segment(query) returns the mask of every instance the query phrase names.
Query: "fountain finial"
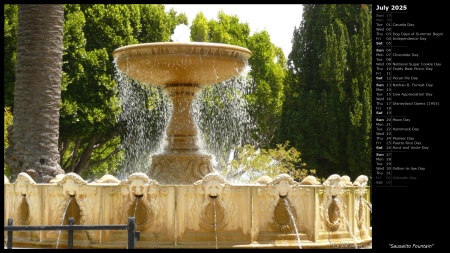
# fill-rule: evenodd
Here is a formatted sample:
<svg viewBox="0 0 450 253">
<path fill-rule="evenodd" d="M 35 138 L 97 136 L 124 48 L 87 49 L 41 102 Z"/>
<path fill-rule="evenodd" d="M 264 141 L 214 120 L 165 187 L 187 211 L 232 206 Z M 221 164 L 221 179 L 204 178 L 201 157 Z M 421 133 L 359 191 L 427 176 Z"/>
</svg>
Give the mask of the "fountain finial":
<svg viewBox="0 0 450 253">
<path fill-rule="evenodd" d="M 175 42 L 190 42 L 190 30 L 188 26 L 184 24 L 179 24 L 175 29 L 173 34 L 171 37 L 172 41 Z"/>
</svg>

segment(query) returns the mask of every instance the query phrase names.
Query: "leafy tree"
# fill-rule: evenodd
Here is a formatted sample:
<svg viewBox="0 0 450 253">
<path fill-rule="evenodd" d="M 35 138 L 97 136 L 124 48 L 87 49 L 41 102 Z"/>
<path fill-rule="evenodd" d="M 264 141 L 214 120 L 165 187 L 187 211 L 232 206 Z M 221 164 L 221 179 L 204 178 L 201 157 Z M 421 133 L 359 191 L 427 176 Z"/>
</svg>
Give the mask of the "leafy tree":
<svg viewBox="0 0 450 253">
<path fill-rule="evenodd" d="M 9 145 L 8 138 L 8 130 L 13 122 L 12 110 L 14 99 L 13 91 L 14 93 L 16 55 L 17 41 L 18 10 L 18 4 L 5 4 L 4 7 L 4 172 L 7 177 L 11 179 L 11 171 L 5 161 L 6 160 L 6 156 L 5 152 Z"/>
<path fill-rule="evenodd" d="M 250 75 L 252 76 L 252 92 L 246 96 L 250 106 L 250 114 L 255 121 L 257 129 L 253 134 L 255 139 L 258 139 L 258 146 L 266 147 L 274 144 L 274 137 L 276 129 L 280 125 L 282 105 L 284 100 L 284 82 L 286 71 L 286 61 L 282 50 L 271 43 L 269 33 L 265 30 L 254 34 L 249 38 L 248 48 L 253 52 L 252 56 L 249 60 L 251 67 Z"/>
<path fill-rule="evenodd" d="M 59 164 L 60 160 L 58 149 L 60 102 L 61 95 L 63 36 L 64 5 L 42 5 L 26 4 L 18 6 L 18 22 L 17 55 L 14 96 L 14 113 L 12 129 L 9 133 L 9 145 L 6 151 L 5 161 L 11 171 L 13 181 L 20 172 L 27 172 L 37 183 L 44 183 L 48 182 L 57 175 L 64 173 Z"/>
<path fill-rule="evenodd" d="M 229 167 L 222 172 L 229 180 L 247 183 L 255 182 L 259 177 L 264 176 L 274 177 L 282 173 L 286 173 L 292 176 L 294 180 L 301 182 L 306 176 L 315 174 L 315 170 L 310 170 L 306 168 L 306 164 L 302 162 L 301 153 L 293 147 L 289 147 L 289 143 L 288 141 L 283 144 L 277 144 L 275 148 L 263 149 L 257 148 L 253 145 L 247 144 L 236 148 L 236 156 L 231 162 Z"/>
<path fill-rule="evenodd" d="M 371 5 L 316 5 L 304 5 L 303 19 L 299 28 L 294 31 L 293 38 L 293 50 L 289 56 L 286 97 L 278 140 L 291 140 L 294 147 L 302 150 L 304 160 L 310 165 L 317 168 L 319 175 L 324 176 L 335 173 L 348 175 L 354 179 L 361 174 L 368 174 L 371 166 L 371 49 Z"/>
<path fill-rule="evenodd" d="M 197 42 L 208 42 L 209 40 L 209 30 L 210 30 L 207 19 L 206 18 L 202 12 L 199 12 L 194 19 L 190 28 L 191 30 L 191 35 L 192 41 Z"/>
<path fill-rule="evenodd" d="M 8 147 L 9 146 L 8 135 L 8 128 L 12 125 L 13 121 L 13 116 L 10 108 L 9 107 L 5 107 L 4 110 L 4 160 L 5 162 L 5 151 Z M 4 174 L 9 178 L 11 178 L 11 171 L 6 163 L 4 162 Z"/>
<path fill-rule="evenodd" d="M 229 15 L 225 14 L 221 9 L 217 15 L 217 20 L 209 20 L 209 32 L 210 42 L 214 42 L 235 45 L 240 46 L 247 47 L 247 40 L 250 33 L 250 28 L 248 23 L 240 23 L 238 16 L 234 15 Z"/>
<path fill-rule="evenodd" d="M 219 167 L 225 167 L 227 157 L 235 145 L 251 144 L 260 147 L 268 147 L 275 144 L 271 142 L 276 128 L 280 119 L 284 88 L 283 83 L 285 75 L 285 57 L 281 50 L 270 42 L 270 37 L 266 30 L 250 36 L 250 29 L 247 23 L 240 23 L 237 16 L 226 14 L 220 10 L 216 20 L 207 21 L 202 12 L 198 13 L 192 23 L 191 30 L 191 38 L 196 41 L 230 44 L 245 47 L 253 52 L 249 62 L 251 69 L 247 76 L 234 78 L 226 82 L 208 87 L 204 90 L 199 98 L 201 102 L 200 110 L 202 115 L 199 119 L 199 125 L 208 148 L 214 152 L 219 160 Z"/>
<path fill-rule="evenodd" d="M 178 15 L 172 10 L 166 13 L 164 5 L 158 4 L 143 4 L 139 6 L 141 18 L 141 23 L 142 29 L 137 37 L 140 43 L 159 42 L 165 42 L 170 41 L 170 38 L 175 28 L 179 24 L 187 24 L 188 21 L 186 15 Z"/>
<path fill-rule="evenodd" d="M 59 148 L 61 159 L 61 166 L 68 172 L 75 172 L 87 178 L 103 175 L 107 171 L 112 174 L 121 169 L 122 163 L 125 155 L 121 145 L 127 123 L 122 120 L 117 121 L 121 111 L 118 89 L 115 77 L 116 72 L 112 55 L 113 50 L 121 46 L 143 42 L 162 41 L 168 41 L 178 21 L 187 23 L 187 15 L 178 15 L 172 10 L 165 14 L 163 5 L 121 5 L 65 4 L 64 31 L 63 69 L 61 89 L 61 110 Z M 9 97 L 13 100 L 13 94 L 8 87 L 14 87 L 15 79 L 14 71 L 17 18 L 17 5 L 5 5 L 5 53 L 5 106 Z M 143 109 L 152 112 L 157 110 L 154 105 L 158 105 L 160 93 L 151 88 L 145 87 L 135 84 L 139 88 L 139 92 L 147 94 Z M 147 125 L 156 122 L 152 119 Z M 149 113 L 150 117 L 156 113 Z M 149 135 L 155 132 L 149 131 Z"/>
<path fill-rule="evenodd" d="M 120 127 L 115 120 L 120 111 L 120 104 L 117 98 L 117 85 L 114 79 L 114 65 L 111 53 L 114 49 L 123 45 L 137 43 L 137 40 L 133 37 L 134 31 L 130 20 L 134 17 L 139 17 L 139 10 L 133 6 L 123 5 L 66 5 L 66 15 L 65 22 L 66 26 L 64 64 L 63 69 L 66 77 L 63 86 L 63 105 L 61 113 L 61 129 L 64 129 L 60 139 L 60 150 L 63 158 L 62 165 L 66 172 L 74 172 L 81 175 L 85 172 L 95 168 L 101 173 L 114 166 L 107 163 L 119 159 L 116 155 L 120 155 Z"/>
<path fill-rule="evenodd" d="M 13 110 L 14 95 L 13 97 L 15 78 L 16 51 L 17 45 L 17 35 L 18 13 L 18 4 L 5 4 L 4 7 L 4 107 L 9 107 Z"/>
</svg>

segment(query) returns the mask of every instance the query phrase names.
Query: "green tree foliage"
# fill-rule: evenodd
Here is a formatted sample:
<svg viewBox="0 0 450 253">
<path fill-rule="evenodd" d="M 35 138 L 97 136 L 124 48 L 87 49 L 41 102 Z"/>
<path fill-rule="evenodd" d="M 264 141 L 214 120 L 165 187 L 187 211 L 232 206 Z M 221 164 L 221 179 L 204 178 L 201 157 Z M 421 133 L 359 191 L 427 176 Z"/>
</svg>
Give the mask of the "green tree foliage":
<svg viewBox="0 0 450 253">
<path fill-rule="evenodd" d="M 13 94 L 14 90 L 15 76 L 16 51 L 17 45 L 17 35 L 18 13 L 18 6 L 15 4 L 4 4 L 4 107 L 8 107 L 13 108 L 13 104 L 14 98 Z"/>
<path fill-rule="evenodd" d="M 123 149 L 125 130 L 132 122 L 116 121 L 123 111 L 118 94 L 118 86 L 115 79 L 116 75 L 112 52 L 119 47 L 132 44 L 165 41 L 169 41 L 177 24 L 188 24 L 187 16 L 183 13 L 178 14 L 173 10 L 165 11 L 163 5 L 152 4 L 65 4 L 64 29 L 63 71 L 61 89 L 61 101 L 59 150 L 61 157 L 61 166 L 67 172 L 75 172 L 86 178 L 100 176 L 107 172 L 113 174 L 120 169 L 127 156 Z M 206 20 L 202 13 L 198 14 L 191 27 L 191 38 L 196 41 L 226 43 L 249 48 L 253 53 L 250 64 L 252 68 L 249 76 L 252 80 L 252 87 L 248 90 L 236 90 L 231 86 L 227 92 L 228 102 L 217 102 L 225 94 L 211 90 L 208 97 L 212 115 L 222 114 L 228 105 L 234 103 L 229 97 L 236 96 L 244 100 L 253 107 L 251 124 L 260 125 L 253 133 L 256 138 L 265 140 L 258 147 L 268 146 L 280 116 L 280 106 L 283 100 L 283 83 L 285 58 L 281 50 L 273 45 L 267 32 L 263 31 L 250 36 L 250 29 L 247 23 L 240 23 L 238 16 L 230 16 L 221 11 L 217 16 L 217 20 Z M 17 5 L 5 5 L 5 66 L 4 73 L 5 105 L 12 106 L 15 77 L 15 52 L 17 32 Z M 136 96 L 144 99 L 142 106 L 149 116 L 141 122 L 146 129 L 150 129 L 145 137 L 153 143 L 159 131 L 154 125 L 154 117 L 161 108 L 161 92 L 131 81 Z M 230 127 L 230 118 L 223 117 L 217 126 Z M 225 143 L 226 150 L 233 148 Z M 222 140 L 215 140 L 220 144 Z"/>
<path fill-rule="evenodd" d="M 163 5 L 147 4 L 140 5 L 141 25 L 142 29 L 136 37 L 140 43 L 159 42 L 169 41 L 174 29 L 179 23 L 177 22 L 176 15 L 172 12 L 166 13 Z M 183 18 L 180 18 L 181 22 L 187 24 L 187 17 Z"/>
<path fill-rule="evenodd" d="M 209 42 L 209 30 L 210 30 L 207 19 L 206 18 L 202 12 L 199 12 L 194 19 L 190 28 L 192 41 L 197 42 Z"/>
<path fill-rule="evenodd" d="M 280 125 L 282 106 L 284 99 L 284 83 L 286 71 L 286 61 L 281 48 L 277 47 L 270 42 L 270 36 L 266 30 L 253 34 L 249 39 L 248 47 L 253 52 L 252 56 L 249 60 L 249 64 L 251 65 L 252 87 L 253 92 L 247 96 L 250 107 L 250 114 L 255 121 L 257 129 L 253 134 L 255 134 L 254 138 L 257 139 L 261 147 L 267 147 L 274 144 L 274 137 L 276 129 Z"/>
<path fill-rule="evenodd" d="M 5 160 L 5 151 L 8 147 L 9 146 L 8 133 L 8 128 L 12 125 L 13 121 L 13 116 L 10 108 L 9 107 L 5 107 L 4 110 L 4 162 Z M 11 171 L 5 162 L 4 163 L 4 174 L 9 178 L 11 178 Z"/>
<path fill-rule="evenodd" d="M 247 40 L 250 33 L 250 28 L 248 24 L 239 22 L 239 18 L 235 15 L 226 15 L 221 9 L 217 16 L 217 20 L 210 20 L 208 26 L 210 27 L 209 32 L 209 41 L 214 42 L 235 45 L 246 47 L 247 45 Z"/>
<path fill-rule="evenodd" d="M 13 120 L 12 109 L 14 97 L 15 72 L 17 41 L 18 10 L 18 5 L 14 4 L 5 4 L 4 7 L 4 161 L 5 161 L 5 150 L 9 147 L 8 134 L 8 129 L 12 124 Z M 11 171 L 5 162 L 4 162 L 4 172 L 7 177 L 11 179 Z"/>
<path fill-rule="evenodd" d="M 61 126 L 60 151 L 63 157 L 61 164 L 66 172 L 73 172 L 85 176 L 84 172 L 91 169 L 103 172 L 112 165 L 104 162 L 118 159 L 115 155 L 120 153 L 120 146 L 119 127 L 116 122 L 116 118 L 120 110 L 120 104 L 116 95 L 117 89 L 113 74 L 115 70 L 111 53 L 115 48 L 128 44 L 137 43 L 133 27 L 137 26 L 130 18 L 139 17 L 139 10 L 130 5 L 70 5 L 65 5 L 65 28 L 64 43 L 65 47 L 63 68 L 64 74 L 62 95 Z"/>
<path fill-rule="evenodd" d="M 286 93 L 286 100 L 283 106 L 282 119 L 278 141 L 291 140 L 294 147 L 302 150 L 304 160 L 310 165 L 318 169 L 318 174 L 323 177 L 336 173 L 349 176 L 354 179 L 361 174 L 370 174 L 371 162 L 371 62 L 371 5 L 331 5 L 312 5 L 304 5 L 303 19 L 299 28 L 294 31 L 293 38 L 293 49 L 289 57 Z"/>
<path fill-rule="evenodd" d="M 120 101 L 117 95 L 118 90 L 115 78 L 115 68 L 112 55 L 113 50 L 122 46 L 144 42 L 168 41 L 177 23 L 187 23 L 187 17 L 183 14 L 179 15 L 172 10 L 166 13 L 163 5 L 142 5 L 88 4 L 84 5 L 74 4 L 66 4 L 64 15 L 64 30 L 63 71 L 61 89 L 61 107 L 59 149 L 61 157 L 61 165 L 66 172 L 75 172 L 86 178 L 103 175 L 107 171 L 112 174 L 119 169 L 124 156 L 121 144 L 121 135 L 126 127 L 127 122 L 118 122 L 117 118 L 121 112 Z M 17 35 L 17 5 L 5 5 L 5 44 L 4 71 L 5 105 L 12 107 L 14 85 L 15 81 L 15 59 Z M 153 100 L 157 99 L 160 94 L 134 83 L 138 91 L 148 98 L 144 105 L 148 110 L 152 110 Z"/>
<path fill-rule="evenodd" d="M 287 173 L 295 180 L 299 182 L 303 180 L 306 176 L 315 174 L 315 170 L 310 170 L 306 168 L 306 164 L 302 162 L 301 153 L 293 147 L 289 147 L 289 143 L 288 141 L 283 144 L 277 144 L 276 148 L 262 149 L 258 148 L 253 145 L 247 144 L 236 148 L 235 152 L 236 156 L 231 162 L 229 167 L 222 172 L 229 180 L 236 181 L 243 183 L 251 183 L 256 181 L 259 177 L 264 176 L 274 177 L 282 173 Z"/>
<path fill-rule="evenodd" d="M 241 23 L 236 15 L 227 15 L 222 11 L 218 11 L 217 20 L 207 21 L 202 12 L 198 13 L 192 23 L 191 30 L 191 38 L 195 41 L 209 42 L 229 44 L 245 47 L 252 51 L 252 55 L 249 60 L 249 64 L 251 68 L 246 82 L 250 82 L 250 86 L 241 92 L 241 96 L 245 96 L 251 123 L 256 127 L 248 128 L 253 139 L 247 138 L 247 143 L 251 142 L 259 147 L 268 147 L 276 145 L 273 139 L 277 125 L 281 117 L 281 108 L 284 98 L 284 82 L 286 70 L 286 60 L 281 48 L 277 47 L 271 43 L 269 34 L 265 30 L 255 33 L 250 36 L 250 29 L 247 23 Z M 222 87 L 216 85 L 207 88 L 204 92 L 211 95 L 207 97 L 215 102 L 210 105 L 220 107 L 217 109 L 210 109 L 211 112 L 216 113 L 221 110 L 222 105 L 220 101 L 223 100 L 224 95 L 223 91 L 215 93 L 214 89 L 222 89 Z M 218 124 L 218 127 L 228 125 L 229 121 Z M 218 97 L 211 94 L 223 95 Z M 217 141 L 222 144 L 225 141 Z M 211 117 L 206 114 L 205 117 Z"/>
</svg>

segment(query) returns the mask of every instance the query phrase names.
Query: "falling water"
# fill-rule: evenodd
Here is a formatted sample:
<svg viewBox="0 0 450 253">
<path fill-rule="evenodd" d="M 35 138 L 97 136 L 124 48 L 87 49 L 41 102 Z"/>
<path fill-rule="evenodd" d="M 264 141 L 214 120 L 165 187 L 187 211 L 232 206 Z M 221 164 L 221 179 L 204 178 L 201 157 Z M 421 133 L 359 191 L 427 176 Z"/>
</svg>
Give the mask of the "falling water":
<svg viewBox="0 0 450 253">
<path fill-rule="evenodd" d="M 286 209 L 287 210 L 292 222 L 295 229 L 295 231 L 298 243 L 300 249 L 302 249 L 300 238 L 300 235 L 299 235 L 295 219 L 290 209 L 290 205 L 287 199 L 287 198 L 283 197 L 285 198 L 283 198 Z"/>
<path fill-rule="evenodd" d="M 249 114 L 249 107 L 245 98 L 252 91 L 251 84 L 242 75 L 215 85 L 208 86 L 194 99 L 191 110 L 198 127 L 200 139 L 196 142 L 202 151 L 213 154 L 215 159 L 214 163 L 219 171 L 224 170 L 227 165 L 227 160 L 235 146 L 243 144 L 254 144 L 250 133 L 255 129 L 255 125 Z M 115 76 L 118 83 L 119 95 L 122 105 L 122 111 L 118 119 L 123 127 L 122 146 L 125 152 L 125 158 L 123 162 L 123 168 L 118 175 L 118 179 L 123 179 L 135 172 L 146 172 L 151 163 L 151 155 L 163 151 L 165 131 L 172 112 L 172 103 L 161 88 L 154 86 L 144 86 L 119 71 Z"/>
<path fill-rule="evenodd" d="M 139 200 L 141 199 L 137 197 L 135 199 L 135 205 L 133 217 L 135 217 L 136 220 L 136 214 Z"/>
<path fill-rule="evenodd" d="M 217 198 L 212 198 L 213 208 L 214 215 L 213 213 L 214 221 L 213 219 L 214 223 L 214 229 L 215 237 L 216 249 L 218 249 L 218 243 L 217 226 L 217 217 L 216 208 L 216 204 L 215 199 Z"/>
<path fill-rule="evenodd" d="M 240 75 L 218 84 L 207 86 L 193 101 L 191 110 L 198 127 L 200 137 L 197 144 L 204 151 L 213 155 L 215 161 L 212 161 L 218 171 L 222 171 L 227 165 L 227 161 L 235 146 L 245 144 L 256 144 L 251 139 L 251 133 L 255 128 L 254 122 L 250 119 L 247 101 L 245 97 L 253 91 L 255 84 L 246 79 L 245 74 L 249 67 Z M 151 163 L 151 155 L 162 151 L 164 144 L 165 130 L 172 112 L 172 103 L 160 87 L 149 85 L 143 85 L 124 74 L 116 68 L 116 80 L 118 84 L 119 94 L 122 104 L 122 112 L 118 120 L 123 127 L 122 146 L 125 153 L 123 168 L 119 173 L 118 178 L 122 179 L 134 172 L 146 172 Z M 188 26 L 181 24 L 176 27 L 171 39 L 175 42 L 189 42 L 190 31 Z"/>
<path fill-rule="evenodd" d="M 201 139 L 204 143 L 199 143 L 199 146 L 214 155 L 217 168 L 228 180 L 233 181 L 231 173 L 227 174 L 226 170 L 229 158 L 236 146 L 246 144 L 256 144 L 252 138 L 251 134 L 256 127 L 249 113 L 249 106 L 245 97 L 252 92 L 252 84 L 242 75 L 214 85 L 209 86 L 199 93 L 197 98 L 193 102 L 193 115 L 198 125 Z"/>
<path fill-rule="evenodd" d="M 74 197 L 75 196 L 69 195 L 69 198 L 66 205 L 64 210 L 62 214 L 61 221 L 61 225 L 64 225 L 64 221 L 68 207 L 69 207 L 70 203 Z M 58 234 L 56 245 L 56 249 L 58 248 L 60 235 L 62 230 L 60 230 L 59 229 Z"/>
<path fill-rule="evenodd" d="M 348 232 L 349 232 L 352 237 L 352 238 L 354 242 L 354 246 L 356 250 L 358 248 L 355 237 L 354 236 L 351 229 L 348 221 L 345 215 L 345 211 L 343 216 L 342 214 L 342 216 L 344 219 L 346 223 Z M 341 208 L 345 210 L 345 208 L 342 202 L 340 202 L 340 201 L 337 197 L 333 197 L 333 198 L 336 202 L 336 204 L 337 202 L 340 210 Z"/>
<path fill-rule="evenodd" d="M 23 202 L 25 200 L 26 196 L 25 194 L 21 194 L 21 196 L 19 200 L 19 203 Z"/>
<path fill-rule="evenodd" d="M 153 86 L 145 86 L 140 84 L 127 76 L 119 70 L 116 75 L 116 79 L 118 83 L 119 95 L 122 105 L 122 111 L 117 120 L 123 128 L 122 143 L 122 147 L 125 153 L 122 170 L 118 172 L 117 177 L 122 180 L 133 173 L 138 172 L 146 172 L 151 163 L 151 154 L 157 152 L 162 149 L 164 137 L 164 131 L 170 117 L 172 104 L 160 88 Z"/>
<path fill-rule="evenodd" d="M 362 197 L 360 197 L 360 201 L 361 199 L 366 205 L 369 209 L 371 214 L 372 212 L 372 204 L 370 203 Z"/>
</svg>

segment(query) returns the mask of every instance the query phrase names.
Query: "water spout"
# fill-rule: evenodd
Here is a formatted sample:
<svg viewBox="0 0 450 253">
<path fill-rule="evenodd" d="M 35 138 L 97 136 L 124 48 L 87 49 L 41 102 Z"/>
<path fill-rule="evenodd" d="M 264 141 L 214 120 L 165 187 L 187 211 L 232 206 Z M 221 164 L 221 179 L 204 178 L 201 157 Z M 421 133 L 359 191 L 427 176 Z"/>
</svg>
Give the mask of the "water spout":
<svg viewBox="0 0 450 253">
<path fill-rule="evenodd" d="M 302 249 L 301 240 L 300 242 L 300 237 L 296 223 L 296 221 L 294 215 L 292 213 L 290 205 L 287 198 L 285 197 L 283 197 L 284 203 L 287 211 L 291 219 L 291 221 L 293 224 L 295 230 L 296 236 L 298 243 L 299 248 Z"/>
<path fill-rule="evenodd" d="M 216 245 L 216 249 L 218 249 L 218 242 L 217 225 L 217 217 L 216 204 L 216 200 L 217 196 L 210 196 L 212 200 L 213 205 L 213 209 L 214 215 L 213 213 L 214 221 L 213 219 L 214 225 L 215 241 Z"/>
<path fill-rule="evenodd" d="M 358 248 L 369 246 L 372 240 L 368 204 L 360 196 L 369 201 L 369 187 L 357 189 L 353 186 L 299 185 L 289 181 L 285 184 L 280 181 L 267 178 L 256 185 L 238 184 L 229 183 L 221 174 L 217 173 L 206 176 L 197 184 L 184 186 L 174 185 L 159 186 L 145 174 L 132 174 L 126 181 L 119 182 L 113 178 L 85 184 L 74 177 L 69 178 L 65 177 L 59 186 L 63 187 L 62 193 L 56 183 L 35 186 L 24 184 L 23 191 L 19 191 L 20 181 L 13 184 L 4 183 L 5 195 L 5 217 L 12 217 L 19 222 L 18 202 L 28 202 L 31 217 L 28 225 L 36 226 L 49 224 L 66 225 L 68 216 L 76 218 L 75 225 L 99 225 L 124 224 L 127 217 L 135 216 L 137 223 L 137 230 L 140 231 L 139 248 L 193 248 L 199 246 L 206 249 L 237 248 L 259 249 L 264 248 L 280 249 L 285 248 L 297 249 L 322 248 Z M 115 248 L 126 247 L 126 232 L 122 231 L 89 232 L 93 230 L 74 231 L 75 248 Z M 53 248 L 66 248 L 68 233 L 62 228 L 53 232 L 25 233 L 16 233 L 15 247 L 34 248 L 49 246 Z"/>
<path fill-rule="evenodd" d="M 344 214 L 340 216 L 343 217 L 345 222 L 346 222 L 347 227 L 347 231 L 349 232 L 353 240 L 355 249 L 359 248 L 358 247 L 356 240 L 352 232 L 352 228 L 351 230 L 350 225 L 345 215 L 345 212 L 344 213 Z M 337 204 L 338 202 L 339 209 L 343 209 L 345 211 L 345 207 L 343 203 L 335 196 L 334 195 L 333 199 Z"/>
<path fill-rule="evenodd" d="M 372 204 L 366 200 L 361 196 L 360 199 L 361 200 L 364 202 L 369 209 L 371 214 L 372 212 Z"/>
<path fill-rule="evenodd" d="M 69 196 L 68 200 L 61 217 L 61 224 L 59 225 L 64 225 L 66 214 L 71 202 L 75 197 L 74 195 L 69 195 Z M 59 230 L 58 233 L 56 244 L 56 249 L 58 248 L 60 236 L 62 230 Z"/>
<path fill-rule="evenodd" d="M 138 205 L 140 198 L 136 198 L 135 200 L 135 204 L 133 216 L 134 217 L 136 218 L 136 213 Z"/>
</svg>

